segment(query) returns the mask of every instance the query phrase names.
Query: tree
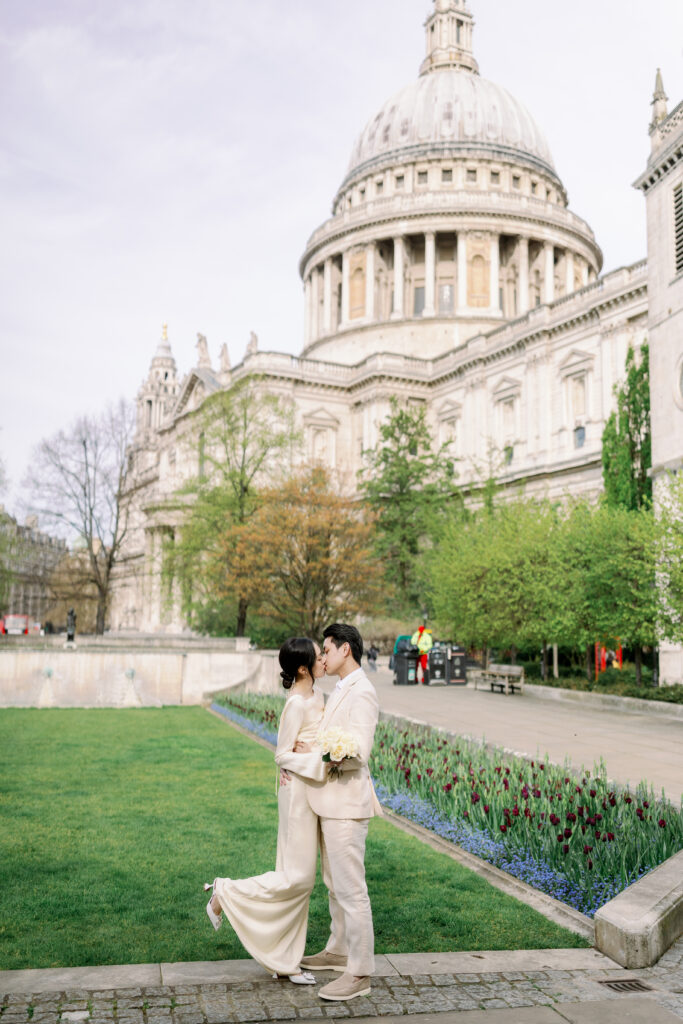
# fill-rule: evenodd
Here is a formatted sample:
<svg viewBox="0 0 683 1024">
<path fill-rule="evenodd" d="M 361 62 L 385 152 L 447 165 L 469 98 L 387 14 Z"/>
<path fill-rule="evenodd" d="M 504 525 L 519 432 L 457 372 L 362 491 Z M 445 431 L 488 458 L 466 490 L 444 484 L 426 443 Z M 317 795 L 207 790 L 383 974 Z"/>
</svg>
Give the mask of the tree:
<svg viewBox="0 0 683 1024">
<path fill-rule="evenodd" d="M 432 599 L 437 618 L 459 642 L 486 650 L 490 647 L 544 647 L 556 638 L 560 620 L 561 568 L 557 554 L 556 538 L 560 527 L 560 517 L 557 509 L 547 502 L 518 500 L 495 507 L 483 508 L 473 515 L 452 517 L 430 559 Z"/>
<path fill-rule="evenodd" d="M 392 397 L 390 418 L 380 426 L 380 440 L 377 446 L 364 452 L 365 467 L 360 482 L 360 489 L 367 505 L 376 517 L 376 549 L 391 574 L 397 593 L 406 605 L 413 607 L 420 604 L 422 587 L 419 561 L 426 541 L 433 541 L 454 498 L 460 501 L 459 491 L 455 482 L 455 461 L 449 450 L 450 441 L 434 452 L 432 437 L 427 424 L 424 407 L 400 407 L 396 399 Z"/>
<path fill-rule="evenodd" d="M 245 564 L 260 591 L 259 612 L 281 623 L 285 631 L 320 638 L 325 625 L 335 620 L 354 619 L 362 613 L 372 613 L 379 605 L 383 592 L 380 561 L 372 550 L 372 525 L 357 503 L 336 493 L 332 487 L 328 473 L 319 466 L 302 470 L 279 486 L 272 487 L 264 493 L 262 505 L 240 540 L 244 547 Z"/>
<path fill-rule="evenodd" d="M 626 359 L 626 377 L 624 383 L 616 389 L 617 409 L 607 420 L 602 437 L 602 454 L 603 474 L 606 502 L 612 507 L 622 507 L 633 510 L 650 506 L 652 499 L 652 483 L 648 473 L 651 463 L 650 391 L 649 384 L 649 351 L 647 343 L 642 345 L 640 353 L 640 362 L 636 363 L 635 351 L 629 346 Z"/>
<path fill-rule="evenodd" d="M 592 556 L 587 560 L 583 582 L 583 603 L 590 608 L 594 639 L 603 642 L 620 642 L 633 648 L 637 683 L 641 684 L 642 648 L 656 644 L 656 629 L 658 610 L 657 590 L 655 585 L 656 543 L 654 515 L 648 507 L 635 510 L 604 505 L 593 508 L 590 520 L 590 532 L 584 541 Z"/>
<path fill-rule="evenodd" d="M 101 635 L 104 631 L 113 570 L 128 528 L 130 497 L 124 498 L 128 448 L 133 428 L 132 408 L 122 401 L 97 416 L 81 416 L 68 428 L 41 442 L 36 449 L 24 485 L 28 489 L 30 507 L 44 520 L 69 537 L 76 538 L 83 551 L 82 571 L 73 578 L 74 598 L 93 586 L 97 595 L 96 632 Z"/>
<path fill-rule="evenodd" d="M 12 533 L 10 517 L 5 514 L 4 507 L 0 507 L 0 613 L 7 608 L 7 603 L 9 599 L 12 577 L 10 553 Z M 3 460 L 0 456 L 0 496 L 4 494 L 7 487 L 7 479 Z"/>
<path fill-rule="evenodd" d="M 195 626 L 208 632 L 244 636 L 249 606 L 258 596 L 255 577 L 251 576 L 251 560 L 245 555 L 248 547 L 243 541 L 249 522 L 261 504 L 260 489 L 288 468 L 299 440 L 294 424 L 292 407 L 276 394 L 268 392 L 257 377 L 240 382 L 228 390 L 219 392 L 204 403 L 191 432 L 191 443 L 198 446 L 199 473 L 178 494 L 187 507 L 178 539 L 164 566 L 169 590 L 171 577 L 179 582 L 184 611 Z"/>
</svg>

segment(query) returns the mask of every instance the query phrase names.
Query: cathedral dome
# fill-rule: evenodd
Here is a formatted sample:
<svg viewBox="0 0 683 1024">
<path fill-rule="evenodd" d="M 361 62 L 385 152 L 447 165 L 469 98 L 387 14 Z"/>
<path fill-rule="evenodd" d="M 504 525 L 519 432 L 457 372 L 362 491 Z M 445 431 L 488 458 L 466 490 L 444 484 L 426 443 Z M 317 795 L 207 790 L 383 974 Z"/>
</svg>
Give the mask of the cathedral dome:
<svg viewBox="0 0 683 1024">
<path fill-rule="evenodd" d="M 476 152 L 490 156 L 535 165 L 538 170 L 555 175 L 553 160 L 545 136 L 527 109 L 504 88 L 467 70 L 456 68 L 444 68 L 433 74 L 425 74 L 393 96 L 368 123 L 355 143 L 344 185 L 381 164 L 414 160 L 423 149 L 436 156 L 440 151 L 452 155 Z"/>
</svg>

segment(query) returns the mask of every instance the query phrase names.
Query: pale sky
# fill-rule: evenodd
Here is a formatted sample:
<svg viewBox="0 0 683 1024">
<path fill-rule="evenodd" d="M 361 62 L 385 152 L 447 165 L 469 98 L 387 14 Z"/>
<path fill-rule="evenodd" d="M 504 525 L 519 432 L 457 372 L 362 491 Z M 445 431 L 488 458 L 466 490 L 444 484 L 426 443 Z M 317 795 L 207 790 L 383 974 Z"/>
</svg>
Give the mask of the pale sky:
<svg viewBox="0 0 683 1024">
<path fill-rule="evenodd" d="M 331 200 L 344 176 L 355 136 L 391 95 L 416 78 L 424 50 L 423 22 L 432 5 L 427 0 L 63 0 L 0 0 L 0 453 L 12 483 L 4 502 L 15 511 L 33 446 L 77 417 L 123 395 L 134 399 L 166 322 L 181 376 L 194 364 L 197 331 L 207 336 L 214 364 L 225 341 L 234 364 L 241 360 L 251 329 L 257 332 L 261 350 L 301 351 L 304 301 L 297 266 L 308 236 L 330 213 Z M 476 21 L 474 47 L 482 75 L 504 86 L 529 108 L 548 138 L 557 171 L 568 189 L 571 209 L 590 223 L 603 250 L 606 271 L 645 257 L 645 200 L 630 186 L 648 159 L 650 105 L 656 68 L 661 66 L 670 109 L 683 99 L 683 1 L 677 0 L 469 0 Z"/>
</svg>

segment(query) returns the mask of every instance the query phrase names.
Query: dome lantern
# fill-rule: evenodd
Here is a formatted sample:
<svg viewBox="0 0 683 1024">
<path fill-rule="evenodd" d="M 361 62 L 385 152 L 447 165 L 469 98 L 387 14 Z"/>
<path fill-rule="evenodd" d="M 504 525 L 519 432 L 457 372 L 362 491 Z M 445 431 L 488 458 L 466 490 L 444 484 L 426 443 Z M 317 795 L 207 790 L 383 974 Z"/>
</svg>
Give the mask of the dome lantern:
<svg viewBox="0 0 683 1024">
<path fill-rule="evenodd" d="M 434 11 L 425 23 L 426 33 L 426 56 L 420 68 L 420 75 L 446 69 L 456 69 L 478 74 L 478 65 L 474 57 L 472 48 L 473 18 L 466 5 L 466 0 L 434 0 Z"/>
</svg>

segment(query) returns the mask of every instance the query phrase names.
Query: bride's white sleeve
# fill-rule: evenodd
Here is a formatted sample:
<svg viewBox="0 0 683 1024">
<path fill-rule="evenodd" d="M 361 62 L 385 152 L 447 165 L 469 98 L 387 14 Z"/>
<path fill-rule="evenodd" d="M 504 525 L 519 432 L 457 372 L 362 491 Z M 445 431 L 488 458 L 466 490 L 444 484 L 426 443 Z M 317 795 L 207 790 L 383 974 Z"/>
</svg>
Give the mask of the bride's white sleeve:
<svg viewBox="0 0 683 1024">
<path fill-rule="evenodd" d="M 316 745 L 309 753 L 294 753 L 293 748 L 300 730 L 304 715 L 304 702 L 293 697 L 285 705 L 281 718 L 275 757 L 276 764 L 281 768 L 288 770 L 304 778 L 316 781 L 323 781 L 327 774 L 326 766 L 322 760 L 322 752 Z"/>
<path fill-rule="evenodd" d="M 275 756 L 276 763 L 281 766 L 281 759 L 283 755 L 292 752 L 303 721 L 305 709 L 303 701 L 296 696 L 292 696 L 287 702 L 284 707 L 280 718 Z"/>
</svg>

